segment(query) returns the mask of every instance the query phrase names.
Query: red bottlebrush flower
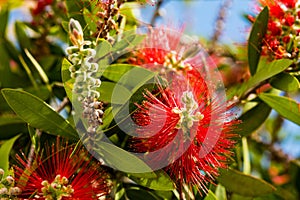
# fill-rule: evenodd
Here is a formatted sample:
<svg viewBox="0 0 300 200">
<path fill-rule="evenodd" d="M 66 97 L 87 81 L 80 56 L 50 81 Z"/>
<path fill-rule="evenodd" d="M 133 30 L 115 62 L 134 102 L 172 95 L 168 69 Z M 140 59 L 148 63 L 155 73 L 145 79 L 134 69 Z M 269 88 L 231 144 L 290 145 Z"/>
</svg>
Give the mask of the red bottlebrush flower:
<svg viewBox="0 0 300 200">
<path fill-rule="evenodd" d="M 84 150 L 79 148 L 74 151 L 73 147 L 68 145 L 67 143 L 62 147 L 58 140 L 57 144 L 47 148 L 44 156 L 41 155 L 36 157 L 31 167 L 28 167 L 26 160 L 17 155 L 17 158 L 22 167 L 15 166 L 15 171 L 17 186 L 22 189 L 22 194 L 18 197 L 26 199 L 30 197 L 30 199 L 69 199 L 84 200 L 99 199 L 100 196 L 104 196 L 108 194 L 110 190 L 108 179 L 108 174 L 103 170 L 101 170 L 99 163 L 92 162 L 91 159 Z"/>
<path fill-rule="evenodd" d="M 277 36 L 281 34 L 282 31 L 281 24 L 273 21 L 270 21 L 268 24 L 268 30 L 269 30 L 271 35 L 273 36 Z"/>
<path fill-rule="evenodd" d="M 285 17 L 284 23 L 286 24 L 284 25 L 290 26 L 294 25 L 295 19 L 295 17 L 293 15 L 289 14 Z"/>
<path fill-rule="evenodd" d="M 145 99 L 141 105 L 137 105 L 138 110 L 131 116 L 138 126 L 136 131 L 138 136 L 131 139 L 131 148 L 136 152 L 145 153 L 144 157 L 146 161 L 152 168 L 157 169 L 161 163 L 166 163 L 163 169 L 167 172 L 174 181 L 180 191 L 186 184 L 191 188 L 195 185 L 200 192 L 207 192 L 207 183 L 213 182 L 214 178 L 218 175 L 218 169 L 227 167 L 228 163 L 228 159 L 232 154 L 231 150 L 235 144 L 233 130 L 236 123 L 235 119 L 231 121 L 226 113 L 226 103 L 218 101 L 217 98 L 212 97 L 211 89 L 208 83 L 204 78 L 205 74 L 204 69 L 209 70 L 212 61 L 207 60 L 203 60 L 203 52 L 194 54 L 191 49 L 197 49 L 196 47 L 192 47 L 188 44 L 184 45 L 181 37 L 182 35 L 162 29 L 158 29 L 151 32 L 144 45 L 151 48 L 142 48 L 135 53 L 135 59 L 131 59 L 132 63 L 141 65 L 151 70 L 158 71 L 167 78 L 169 83 L 166 87 L 159 83 L 157 90 L 151 92 L 147 91 L 144 95 Z"/>
</svg>

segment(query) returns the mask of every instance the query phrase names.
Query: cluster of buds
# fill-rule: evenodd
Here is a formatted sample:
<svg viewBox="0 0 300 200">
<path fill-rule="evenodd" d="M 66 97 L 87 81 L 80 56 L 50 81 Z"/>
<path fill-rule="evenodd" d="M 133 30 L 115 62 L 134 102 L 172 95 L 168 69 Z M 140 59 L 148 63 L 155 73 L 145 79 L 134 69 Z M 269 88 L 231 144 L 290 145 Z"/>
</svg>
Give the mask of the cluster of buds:
<svg viewBox="0 0 300 200">
<path fill-rule="evenodd" d="M 8 175 L 9 176 L 4 176 L 4 170 L 0 168 L 0 198 L 3 199 L 18 199 L 17 196 L 21 194 L 22 191 L 21 190 L 19 187 L 15 187 L 15 180 L 12 176 Z"/>
<path fill-rule="evenodd" d="M 97 100 L 100 96 L 100 93 L 96 90 L 101 84 L 101 80 L 93 77 L 98 70 L 98 64 L 94 60 L 96 52 L 93 48 L 86 47 L 91 45 L 93 42 L 84 40 L 82 28 L 80 24 L 77 20 L 71 19 L 69 25 L 69 31 L 70 39 L 73 45 L 66 49 L 69 59 L 73 65 L 69 68 L 71 75 L 75 80 L 73 91 L 78 95 L 78 101 L 82 102 L 83 108 L 83 117 L 87 119 L 89 124 L 88 131 L 90 133 L 94 133 L 98 125 L 102 124 L 102 119 L 103 113 L 102 108 L 102 103 Z"/>
<path fill-rule="evenodd" d="M 175 114 L 179 114 L 180 118 L 180 119 L 175 127 L 175 128 L 179 129 L 181 128 L 185 134 L 186 133 L 193 127 L 194 122 L 197 122 L 203 119 L 204 117 L 204 115 L 199 112 L 200 111 L 194 112 L 198 109 L 198 105 L 194 98 L 193 93 L 187 91 L 183 93 L 181 100 L 184 106 L 181 110 L 177 107 L 173 108 L 173 110 L 172 110 Z"/>
<path fill-rule="evenodd" d="M 100 1 L 98 4 L 100 7 L 102 11 L 100 11 L 97 13 L 97 17 L 101 18 L 100 19 L 97 23 L 97 31 L 95 34 L 97 37 L 107 39 L 111 39 L 110 35 L 109 35 L 112 30 L 116 30 L 114 31 L 118 32 L 118 25 L 116 21 L 117 20 L 121 4 L 122 4 L 122 0 L 117 0 L 117 2 L 114 0 L 107 0 L 105 1 Z"/>
<path fill-rule="evenodd" d="M 269 6 L 270 13 L 267 32 L 265 36 L 263 45 L 262 50 L 262 55 L 270 56 L 270 59 L 277 59 L 286 58 L 298 60 L 299 56 L 300 38 L 300 3 L 295 0 L 288 0 L 290 1 L 282 0 L 260 0 L 262 6 Z"/>
<path fill-rule="evenodd" d="M 68 184 L 69 182 L 67 178 L 65 177 L 61 177 L 61 175 L 57 175 L 53 181 L 54 182 L 50 183 L 46 180 L 45 180 L 41 183 L 43 187 L 41 190 L 42 190 L 43 195 L 45 198 L 46 199 L 55 199 L 60 200 L 64 198 L 62 197 L 71 197 L 74 192 L 74 190 L 71 185 Z"/>
</svg>

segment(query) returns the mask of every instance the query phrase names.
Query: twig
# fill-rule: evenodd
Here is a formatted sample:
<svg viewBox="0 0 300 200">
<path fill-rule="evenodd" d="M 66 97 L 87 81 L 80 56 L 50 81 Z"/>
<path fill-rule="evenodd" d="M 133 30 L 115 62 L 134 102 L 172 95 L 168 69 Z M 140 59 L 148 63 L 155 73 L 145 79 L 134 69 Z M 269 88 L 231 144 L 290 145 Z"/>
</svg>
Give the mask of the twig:
<svg viewBox="0 0 300 200">
<path fill-rule="evenodd" d="M 159 16 L 160 18 L 160 14 L 159 12 L 161 5 L 162 7 L 163 1 L 164 0 L 158 0 L 158 2 L 156 4 L 155 10 L 151 19 L 150 24 L 152 27 L 154 26 L 156 21 Z"/>
<path fill-rule="evenodd" d="M 30 150 L 28 156 L 27 167 L 30 167 L 32 163 L 34 156 L 35 152 L 36 144 L 32 143 L 30 147 Z M 69 102 L 69 100 L 66 96 L 61 103 L 55 110 L 57 113 L 61 112 L 64 108 Z M 35 136 L 36 138 L 40 138 L 42 134 L 42 131 L 40 129 L 36 129 Z"/>
</svg>

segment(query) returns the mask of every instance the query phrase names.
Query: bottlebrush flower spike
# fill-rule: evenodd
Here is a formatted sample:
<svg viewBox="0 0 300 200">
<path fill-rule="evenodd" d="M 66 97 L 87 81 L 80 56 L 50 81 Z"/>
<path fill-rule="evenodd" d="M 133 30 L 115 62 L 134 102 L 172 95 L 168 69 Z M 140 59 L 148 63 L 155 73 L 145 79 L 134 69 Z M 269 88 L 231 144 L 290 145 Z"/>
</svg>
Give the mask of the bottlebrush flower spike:
<svg viewBox="0 0 300 200">
<path fill-rule="evenodd" d="M 212 92 L 211 83 L 208 79 L 204 79 L 208 65 L 213 64 L 208 60 L 204 60 L 203 54 L 196 46 L 192 47 L 196 52 L 191 51 L 191 46 L 184 43 L 181 38 L 182 34 L 170 34 L 173 33 L 162 29 L 158 29 L 150 33 L 149 37 L 144 44 L 145 48 L 142 47 L 134 53 L 135 57 L 129 60 L 133 63 L 141 65 L 151 70 L 158 71 L 166 78 L 168 83 L 164 86 L 161 81 L 158 84 L 158 89 L 154 91 L 146 91 L 144 95 L 145 100 L 141 104 L 137 104 L 137 111 L 131 116 L 138 126 L 136 131 L 138 136 L 132 138 L 130 144 L 132 149 L 136 152 L 145 153 L 146 163 L 161 163 L 168 159 L 169 163 L 164 169 L 176 183 L 178 189 L 182 191 L 186 184 L 191 189 L 195 185 L 200 193 L 208 191 L 207 184 L 213 182 L 218 173 L 218 168 L 226 168 L 228 165 L 228 159 L 232 154 L 232 149 L 235 143 L 233 139 L 235 135 L 233 131 L 237 123 L 227 111 L 226 102 L 222 102 L 213 96 Z M 151 154 L 161 149 L 165 149 L 158 154 Z M 149 166 L 156 168 L 155 164 Z"/>
<path fill-rule="evenodd" d="M 23 191 L 19 198 L 42 199 L 73 199 L 84 200 L 99 199 L 99 197 L 107 195 L 110 191 L 110 185 L 108 179 L 108 175 L 105 171 L 101 169 L 100 163 L 92 161 L 91 159 L 84 150 L 79 148 L 74 151 L 73 147 L 66 144 L 62 145 L 59 141 L 54 145 L 46 147 L 45 155 L 41 155 L 37 156 L 32 166 L 28 167 L 25 159 L 22 159 L 19 155 L 17 158 L 22 167 L 15 166 L 15 171 L 17 186 Z"/>
</svg>

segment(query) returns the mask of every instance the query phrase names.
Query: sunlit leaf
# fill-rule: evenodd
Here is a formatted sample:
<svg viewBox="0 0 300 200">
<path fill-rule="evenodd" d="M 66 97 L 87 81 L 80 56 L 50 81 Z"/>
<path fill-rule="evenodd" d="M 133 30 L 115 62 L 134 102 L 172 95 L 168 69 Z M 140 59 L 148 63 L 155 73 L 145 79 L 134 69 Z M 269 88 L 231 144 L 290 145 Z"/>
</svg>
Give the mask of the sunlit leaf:
<svg viewBox="0 0 300 200">
<path fill-rule="evenodd" d="M 267 28 L 269 15 L 269 11 L 268 7 L 265 7 L 260 13 L 257 17 L 252 27 L 252 29 L 250 33 L 248 44 L 248 59 L 251 75 L 254 75 L 256 72 L 257 66 L 260 58 L 262 42 L 263 42 L 263 38 L 266 32 Z"/>
<path fill-rule="evenodd" d="M 62 117 L 54 110 L 47 104 L 37 97 L 30 94 L 26 92 L 14 89 L 3 89 L 2 93 L 5 99 L 9 105 L 19 117 L 29 124 L 33 127 L 43 130 L 51 134 L 58 135 L 74 139 L 78 137 L 76 130 L 72 127 L 70 123 Z"/>
<path fill-rule="evenodd" d="M 221 169 L 220 174 L 218 178 L 219 183 L 220 183 L 229 191 L 243 196 L 254 197 L 255 197 L 267 194 L 274 192 L 277 189 L 271 185 L 263 180 L 254 177 L 249 175 L 246 175 L 238 171 L 230 169 Z"/>
<path fill-rule="evenodd" d="M 61 72 L 62 70 L 62 79 L 65 90 L 67 95 L 70 101 L 71 100 L 72 102 L 72 93 L 73 87 L 75 80 L 70 77 L 70 73 L 69 68 L 70 68 L 72 64 L 66 59 L 64 59 L 62 63 L 62 67 Z"/>
<path fill-rule="evenodd" d="M 265 65 L 260 67 L 259 71 L 257 71 L 257 73 L 246 82 L 245 82 L 240 90 L 241 95 L 242 94 L 252 88 L 257 86 L 260 83 L 278 74 L 288 68 L 293 62 L 292 60 L 286 59 L 282 59 L 278 60 L 275 60 L 270 63 L 267 63 L 263 61 L 265 64 Z"/>
<path fill-rule="evenodd" d="M 287 73 L 281 73 L 275 76 L 276 77 L 271 78 L 270 83 L 273 87 L 278 89 L 281 90 L 289 92 L 293 91 L 297 91 L 300 87 L 300 86 L 299 82 L 297 78 Z"/>
<path fill-rule="evenodd" d="M 8 140 L 3 143 L 2 144 L 0 148 L 0 168 L 1 168 L 6 172 L 8 172 L 9 168 L 9 158 L 10 152 L 13 146 L 13 145 L 17 139 L 18 139 L 20 135 L 18 135 Z"/>
<path fill-rule="evenodd" d="M 175 189 L 174 184 L 172 180 L 170 178 L 163 170 L 158 170 L 160 171 L 155 172 L 156 176 L 156 178 L 148 178 L 144 176 L 145 177 L 140 177 L 130 176 L 130 178 L 140 185 L 141 185 L 150 189 L 165 191 L 171 191 Z"/>
<path fill-rule="evenodd" d="M 298 103 L 292 99 L 287 97 L 283 97 L 271 94 L 270 94 L 263 93 L 259 95 L 260 100 L 261 99 L 267 104 L 280 114 L 280 115 L 289 120 L 299 125 L 300 125 L 300 107 L 299 103 Z"/>
<path fill-rule="evenodd" d="M 130 153 L 112 144 L 105 142 L 99 141 L 98 144 L 98 148 L 92 149 L 100 155 L 102 155 L 104 160 L 111 166 L 114 167 L 119 170 L 130 173 L 137 173 L 150 172 L 152 171 L 150 167 L 137 157 Z"/>
<path fill-rule="evenodd" d="M 210 190 L 209 190 L 205 198 L 203 199 L 206 200 L 218 200 L 215 194 Z"/>
</svg>

